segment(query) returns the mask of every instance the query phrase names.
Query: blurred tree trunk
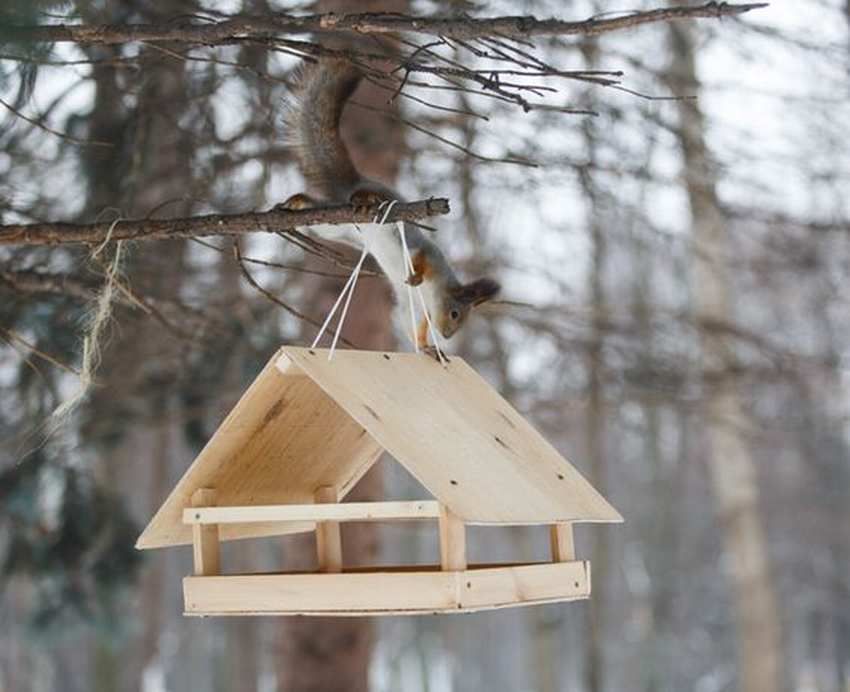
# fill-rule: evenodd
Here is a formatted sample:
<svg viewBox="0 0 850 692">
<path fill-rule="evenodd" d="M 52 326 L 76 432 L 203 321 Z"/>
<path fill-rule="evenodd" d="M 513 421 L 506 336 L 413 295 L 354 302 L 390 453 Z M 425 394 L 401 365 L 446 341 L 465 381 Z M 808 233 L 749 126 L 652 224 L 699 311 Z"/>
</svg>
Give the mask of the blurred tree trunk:
<svg viewBox="0 0 850 692">
<path fill-rule="evenodd" d="M 639 384 L 639 397 L 645 420 L 642 431 L 644 456 L 646 461 L 650 492 L 654 502 L 641 513 L 638 534 L 643 538 L 646 569 L 649 579 L 641 600 L 639 617 L 642 643 L 636 652 L 641 680 L 639 688 L 649 692 L 671 687 L 670 649 L 676 568 L 675 547 L 681 539 L 677 534 L 679 498 L 677 483 L 681 468 L 678 454 L 665 453 L 663 415 L 666 406 L 676 407 L 653 382 L 652 377 L 661 356 L 656 353 L 654 278 L 658 273 L 652 241 L 647 238 L 647 228 L 642 220 L 635 219 L 631 228 L 631 250 L 634 266 L 631 292 L 634 296 L 634 313 L 640 347 L 638 365 L 639 377 L 646 375 L 644 384 Z M 646 150 L 644 159 L 648 168 L 659 145 L 654 129 L 646 132 Z M 637 204 L 638 209 L 650 209 L 649 181 L 643 181 Z M 684 439 L 685 416 L 677 430 Z M 652 116 L 651 105 L 643 110 L 648 121 Z M 677 277 L 683 287 L 687 287 L 687 276 Z"/>
<path fill-rule="evenodd" d="M 370 618 L 314 618 L 292 618 L 283 623 L 278 668 L 278 692 L 368 692 L 371 655 L 375 639 L 375 626 Z M 342 130 L 357 168 L 370 177 L 392 184 L 397 176 L 403 144 L 403 132 L 399 124 L 365 110 L 349 107 L 343 117 Z M 381 350 L 392 348 L 392 299 L 389 287 L 384 280 L 369 279 L 358 282 L 342 334 L 359 348 Z M 345 565 L 369 564 L 377 558 L 379 549 L 377 527 L 367 524 L 345 524 L 341 527 Z M 288 540 L 284 548 L 288 566 L 315 567 L 315 540 L 311 533 Z M 354 2 L 350 0 L 326 0 L 318 4 L 321 11 L 402 11 L 407 4 L 401 0 L 388 2 Z M 313 282 L 314 300 L 310 313 L 323 316 L 327 313 L 342 288 L 343 282 L 332 278 Z M 380 499 L 383 487 L 381 469 L 379 464 L 370 470 L 349 496 L 352 500 L 369 501 Z M 386 107 L 387 93 L 364 82 L 353 98 L 359 102 L 377 107 Z"/>
<path fill-rule="evenodd" d="M 587 209 L 587 223 L 591 249 L 591 265 L 589 270 L 587 288 L 591 311 L 591 330 L 587 355 L 587 397 L 585 442 L 590 470 L 589 481 L 605 496 L 608 487 L 605 442 L 605 408 L 603 386 L 605 323 L 605 301 L 604 274 L 606 265 L 607 243 L 603 222 L 605 211 L 600 191 L 592 178 L 597 158 L 597 131 L 591 118 L 583 118 L 582 123 L 583 142 L 588 164 L 579 169 L 579 178 Z M 590 561 L 594 568 L 593 595 L 588 607 L 589 625 L 587 640 L 586 684 L 589 692 L 601 692 L 605 687 L 605 620 L 608 598 L 608 575 L 609 533 L 604 530 L 593 531 Z M 599 51 L 596 39 L 588 36 L 580 43 L 587 69 L 596 69 Z"/>
<path fill-rule="evenodd" d="M 80 221 L 90 221 L 104 210 L 119 204 L 122 197 L 123 182 L 127 167 L 122 157 L 131 128 L 130 117 L 126 109 L 122 107 L 122 96 L 115 67 L 96 63 L 98 59 L 111 58 L 120 52 L 120 48 L 95 46 L 86 50 L 87 56 L 95 62 L 92 69 L 94 88 L 94 99 L 88 122 L 89 135 L 92 139 L 113 143 L 113 148 L 89 148 L 82 150 L 81 167 L 85 174 L 88 192 L 85 208 Z M 112 638 L 102 631 L 95 631 L 91 636 L 89 681 L 93 692 L 110 692 L 120 688 L 121 668 Z M 117 490 L 116 474 L 110 466 L 112 460 L 106 455 L 101 455 L 94 460 L 94 473 L 99 483 Z M 120 11 L 110 11 L 88 18 L 114 22 L 120 21 Z"/>
<path fill-rule="evenodd" d="M 849 30 L 850 28 L 850 0 L 845 0 L 844 12 Z M 850 37 L 848 37 L 848 45 L 850 45 Z"/>
<path fill-rule="evenodd" d="M 133 489 L 128 498 L 133 513 L 141 522 L 152 516 L 168 492 L 175 459 L 186 459 L 180 452 L 181 429 L 178 419 L 177 386 L 183 345 L 152 320 L 136 314 L 129 317 L 111 340 L 98 373 L 101 386 L 92 393 L 86 433 L 98 446 L 105 461 L 104 478 L 113 485 Z M 143 50 L 143 80 L 139 85 L 135 110 L 127 112 L 120 107 L 127 101 L 115 84 L 119 77 L 114 66 L 97 67 L 95 105 L 92 115 L 92 136 L 115 143 L 114 149 L 94 151 L 87 161 L 90 192 L 87 209 L 91 217 L 107 209 L 115 210 L 114 215 L 143 217 L 168 201 L 167 212 L 182 216 L 192 211 L 184 199 L 191 196 L 193 178 L 191 160 L 194 145 L 179 126 L 190 102 L 186 97 L 189 87 L 184 62 L 177 59 L 163 60 L 160 52 Z M 166 554 L 149 555 L 142 576 L 136 613 L 140 626 L 132 654 L 119 668 L 122 689 L 141 689 L 146 672 L 158 658 L 160 639 L 166 623 Z M 143 243 L 127 252 L 122 270 L 131 286 L 139 286 L 148 297 L 166 300 L 179 296 L 184 273 L 185 240 L 167 243 Z M 187 10 L 185 1 L 159 2 L 157 7 L 130 0 L 112 5 L 112 11 L 123 17 L 155 22 Z M 98 670 L 109 670 L 100 659 Z M 104 681 L 105 689 L 119 689 Z"/>
<path fill-rule="evenodd" d="M 782 690 L 780 626 L 764 531 L 759 514 L 756 469 L 742 432 L 748 428 L 748 419 L 731 377 L 722 374 L 718 382 L 705 383 L 703 395 L 704 417 L 709 447 L 708 467 L 718 507 L 727 567 L 734 597 L 740 667 L 740 691 L 745 692 L 776 692 Z M 699 325 L 703 367 L 723 369 L 731 364 L 731 354 L 722 334 L 710 326 L 730 321 L 734 316 L 726 267 L 726 224 L 717 193 L 717 175 L 707 147 L 705 119 L 695 99 L 678 100 L 679 118 L 678 136 L 683 158 L 685 183 L 692 216 L 693 248 L 692 286 L 696 320 Z M 676 95 L 698 96 L 700 88 L 696 71 L 694 40 L 689 25 L 681 23 L 669 26 L 671 50 L 670 83 Z"/>
<path fill-rule="evenodd" d="M 263 663 L 264 645 L 270 623 L 264 618 L 227 618 L 226 628 L 227 648 L 231 662 L 226 673 L 224 689 L 254 692 L 259 689 Z M 241 47 L 238 62 L 252 70 L 244 85 L 250 90 L 252 106 L 260 116 L 261 127 L 258 133 L 259 139 L 270 143 L 281 134 L 275 131 L 275 105 L 269 81 L 256 77 L 269 71 L 269 51 L 263 46 L 249 44 Z M 217 266 L 219 280 L 217 300 L 222 300 L 230 320 L 235 323 L 249 325 L 251 321 L 251 300 L 243 291 L 241 269 L 229 251 L 219 256 Z M 228 347 L 228 365 L 222 375 L 223 395 L 215 421 L 221 420 L 235 405 L 248 383 L 244 381 L 247 341 L 237 335 Z M 248 573 L 263 571 L 263 553 L 268 550 L 267 546 L 255 541 L 235 541 L 229 548 L 232 561 Z M 267 204 L 266 194 L 271 172 L 270 160 L 261 158 L 256 161 L 262 165 L 262 174 L 257 184 L 253 185 L 246 205 L 241 199 L 242 208 L 259 209 Z M 244 0 L 244 12 L 259 16 L 271 12 L 267 0 Z M 272 311 L 276 308 L 261 298 L 264 308 Z M 229 171 L 216 171 L 213 175 L 227 176 Z M 240 326 L 238 333 L 244 333 Z"/>
</svg>

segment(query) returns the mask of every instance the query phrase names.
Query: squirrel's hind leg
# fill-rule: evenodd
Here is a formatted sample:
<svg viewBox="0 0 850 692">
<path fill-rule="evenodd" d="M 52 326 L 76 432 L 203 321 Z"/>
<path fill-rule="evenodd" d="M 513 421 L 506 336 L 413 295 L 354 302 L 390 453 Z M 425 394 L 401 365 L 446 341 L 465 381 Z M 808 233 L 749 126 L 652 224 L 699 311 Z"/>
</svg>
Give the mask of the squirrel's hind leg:
<svg viewBox="0 0 850 692">
<path fill-rule="evenodd" d="M 319 206 L 318 201 L 305 193 L 298 193 L 291 196 L 283 202 L 275 206 L 275 210 L 294 211 L 313 208 Z"/>
<path fill-rule="evenodd" d="M 398 337 L 417 347 L 420 352 L 439 361 L 448 360 L 447 356 L 440 357 L 435 346 L 429 343 L 430 333 L 427 320 L 423 317 L 418 322 L 415 333 L 411 333 L 411 323 L 410 316 L 406 303 L 399 299 L 394 311 L 394 328 Z"/>
<path fill-rule="evenodd" d="M 425 278 L 430 274 L 427 259 L 423 250 L 412 256 L 411 261 L 413 268 L 405 282 L 411 286 L 418 286 L 422 284 Z"/>
<path fill-rule="evenodd" d="M 424 349 L 428 348 L 429 336 L 428 320 L 424 317 L 420 321 L 417 330 L 416 337 L 417 345 L 420 349 Z"/>
</svg>

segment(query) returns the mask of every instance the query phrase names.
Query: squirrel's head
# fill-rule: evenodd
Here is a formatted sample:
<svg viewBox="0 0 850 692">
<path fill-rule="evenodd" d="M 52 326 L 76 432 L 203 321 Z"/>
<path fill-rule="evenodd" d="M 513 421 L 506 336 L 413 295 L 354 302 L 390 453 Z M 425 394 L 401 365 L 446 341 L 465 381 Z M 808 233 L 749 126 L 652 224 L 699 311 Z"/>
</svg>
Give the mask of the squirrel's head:
<svg viewBox="0 0 850 692">
<path fill-rule="evenodd" d="M 463 325 L 469 314 L 473 309 L 493 299 L 500 291 L 500 284 L 491 278 L 482 278 L 466 284 L 459 284 L 446 292 L 437 326 L 443 337 L 450 338 Z"/>
</svg>

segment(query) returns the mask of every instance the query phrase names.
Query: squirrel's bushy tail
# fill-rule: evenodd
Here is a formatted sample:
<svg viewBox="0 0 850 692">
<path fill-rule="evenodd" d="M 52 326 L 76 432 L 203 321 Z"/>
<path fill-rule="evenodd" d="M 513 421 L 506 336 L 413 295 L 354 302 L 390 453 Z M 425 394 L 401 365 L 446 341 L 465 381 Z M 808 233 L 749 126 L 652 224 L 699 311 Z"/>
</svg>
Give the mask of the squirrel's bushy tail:
<svg viewBox="0 0 850 692">
<path fill-rule="evenodd" d="M 286 143 L 294 149 L 302 172 L 312 192 L 329 201 L 347 201 L 347 191 L 351 191 L 360 179 L 339 132 L 339 124 L 344 105 L 356 88 L 362 76 L 356 68 L 341 60 L 322 59 L 317 63 L 306 67 L 301 74 L 294 94 L 286 104 L 285 120 L 286 134 Z"/>
</svg>

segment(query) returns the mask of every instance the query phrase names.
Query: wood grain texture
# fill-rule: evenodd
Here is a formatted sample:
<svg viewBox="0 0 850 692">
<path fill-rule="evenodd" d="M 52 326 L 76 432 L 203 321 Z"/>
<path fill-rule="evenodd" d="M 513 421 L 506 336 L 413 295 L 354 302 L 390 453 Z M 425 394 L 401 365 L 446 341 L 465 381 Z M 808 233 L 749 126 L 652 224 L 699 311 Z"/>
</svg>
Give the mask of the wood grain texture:
<svg viewBox="0 0 850 692">
<path fill-rule="evenodd" d="M 574 537 L 571 523 L 554 524 L 550 528 L 550 542 L 552 558 L 553 562 L 567 562 L 575 560 L 575 556 Z"/>
<path fill-rule="evenodd" d="M 497 608 L 574 600 L 588 597 L 590 592 L 588 565 L 582 561 L 497 567 L 483 567 L 454 572 L 443 572 L 436 569 L 417 571 L 400 570 L 335 574 L 283 574 L 210 577 L 185 577 L 184 582 L 185 609 L 187 615 L 253 615 L 292 614 L 315 615 L 378 615 L 469 612 Z"/>
<path fill-rule="evenodd" d="M 284 347 L 284 367 L 298 366 L 427 488 L 435 497 L 466 523 L 518 524 L 575 521 L 619 522 L 623 518 L 509 403 L 459 357 L 453 357 L 446 368 L 430 357 L 409 353 L 386 353 L 338 350 L 330 362 L 325 350 Z"/>
<path fill-rule="evenodd" d="M 334 521 L 323 520 L 316 523 L 316 543 L 318 567 L 320 571 L 330 573 L 337 573 L 342 571 L 343 561 L 342 543 L 339 521 Z M 336 489 L 331 486 L 321 486 L 315 493 L 316 503 L 329 503 L 337 501 Z M 324 504 L 322 506 L 336 506 Z"/>
<path fill-rule="evenodd" d="M 220 573 L 220 560 L 219 527 L 214 525 L 197 525 L 192 527 L 194 575 L 205 576 L 216 575 Z M 192 504 L 196 506 L 210 506 L 215 504 L 216 498 L 216 490 L 208 488 L 200 488 L 192 494 Z"/>
<path fill-rule="evenodd" d="M 183 523 L 183 510 L 191 506 L 190 497 L 199 487 L 216 487 L 218 505 L 267 505 L 287 503 L 312 503 L 316 489 L 324 485 L 334 485 L 342 498 L 377 459 L 382 450 L 364 429 L 297 368 L 280 369 L 276 355 L 252 384 L 181 479 L 137 541 L 137 548 L 143 549 L 191 543 L 191 527 Z M 220 532 L 221 541 L 313 530 L 313 522 L 273 523 L 222 525 Z"/>
<path fill-rule="evenodd" d="M 333 485 L 342 499 L 386 449 L 462 522 L 476 524 L 546 524 L 587 521 L 616 522 L 623 518 L 550 444 L 483 379 L 461 359 L 454 356 L 446 367 L 421 354 L 341 350 L 329 362 L 327 350 L 285 347 L 271 359 L 183 477 L 137 541 L 138 549 L 191 543 L 191 528 L 182 521 L 192 493 L 200 487 L 216 487 L 218 506 L 312 504 L 317 487 Z M 281 534 L 314 529 L 315 523 L 271 521 L 221 525 L 220 540 Z"/>
<path fill-rule="evenodd" d="M 439 516 L 439 540 L 441 567 L 444 571 L 455 571 L 467 569 L 466 544 L 466 528 L 462 521 L 446 507 L 441 505 Z"/>
<path fill-rule="evenodd" d="M 354 502 L 339 504 L 322 503 L 310 505 L 303 504 L 194 508 L 183 510 L 183 522 L 190 524 L 231 524 L 235 523 L 329 521 L 343 522 L 358 521 L 393 521 L 438 519 L 440 515 L 439 502 L 421 500 L 416 501 Z"/>
</svg>

